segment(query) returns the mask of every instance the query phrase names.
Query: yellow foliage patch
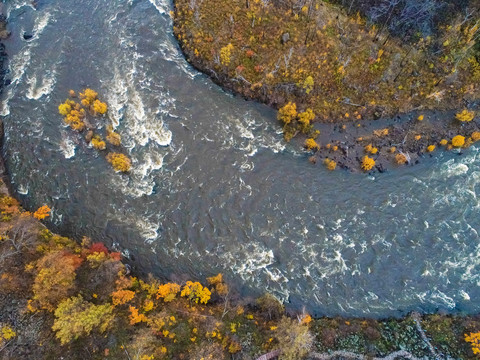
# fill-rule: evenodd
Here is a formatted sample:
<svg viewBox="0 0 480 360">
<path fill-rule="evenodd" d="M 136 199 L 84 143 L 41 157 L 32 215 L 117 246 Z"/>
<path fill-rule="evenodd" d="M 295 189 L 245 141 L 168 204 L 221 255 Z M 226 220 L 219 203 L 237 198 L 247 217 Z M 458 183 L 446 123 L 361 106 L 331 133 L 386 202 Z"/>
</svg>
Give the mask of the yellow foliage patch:
<svg viewBox="0 0 480 360">
<path fill-rule="evenodd" d="M 129 317 L 131 326 L 141 322 L 147 322 L 147 318 L 144 314 L 140 314 L 138 309 L 132 306 L 129 307 L 130 314 Z"/>
<path fill-rule="evenodd" d="M 456 114 L 455 118 L 459 121 L 464 122 L 469 122 L 473 120 L 475 116 L 475 112 L 471 111 L 469 111 L 466 109 L 465 109 L 461 112 Z"/>
<path fill-rule="evenodd" d="M 327 159 L 324 160 L 324 163 L 327 169 L 331 171 L 335 170 L 337 165 L 337 163 L 333 160 L 327 158 Z"/>
<path fill-rule="evenodd" d="M 60 104 L 58 108 L 60 114 L 64 116 L 67 116 L 70 112 L 72 109 L 70 105 L 66 103 L 62 103 L 64 104 Z"/>
<path fill-rule="evenodd" d="M 108 109 L 107 104 L 102 102 L 98 99 L 94 101 L 93 106 L 93 110 L 97 113 L 102 115 L 106 113 Z"/>
<path fill-rule="evenodd" d="M 374 159 L 367 156 L 364 156 L 364 158 L 362 160 L 361 166 L 362 170 L 367 171 L 371 170 L 375 165 L 375 161 Z"/>
<path fill-rule="evenodd" d="M 304 145 L 307 150 L 318 150 L 320 149 L 320 145 L 312 138 L 308 138 L 307 140 L 306 138 Z"/>
<path fill-rule="evenodd" d="M 307 126 L 311 124 L 315 117 L 315 115 L 312 109 L 308 108 L 307 108 L 305 112 L 302 112 L 298 114 L 298 122 L 305 126 Z"/>
<path fill-rule="evenodd" d="M 465 341 L 471 344 L 471 348 L 473 352 L 475 355 L 480 354 L 480 332 L 476 332 L 478 333 L 470 333 L 470 335 L 465 334 Z"/>
<path fill-rule="evenodd" d="M 79 94 L 79 95 L 82 100 L 82 104 L 83 104 L 86 106 L 92 105 L 97 98 L 98 94 L 97 92 L 89 88 L 88 88 L 84 90 L 84 92 Z"/>
<path fill-rule="evenodd" d="M 37 210 L 33 215 L 36 219 L 41 220 L 42 220 L 50 216 L 51 209 L 46 205 L 45 205 L 37 209 Z"/>
<path fill-rule="evenodd" d="M 132 301 L 135 296 L 135 292 L 128 290 L 119 290 L 112 293 L 112 302 L 114 306 L 122 305 L 126 303 Z"/>
<path fill-rule="evenodd" d="M 91 143 L 94 148 L 98 150 L 105 150 L 106 148 L 106 143 L 102 140 L 100 136 L 97 135 L 92 138 Z"/>
<path fill-rule="evenodd" d="M 234 48 L 234 47 L 230 42 L 229 44 L 221 48 L 220 53 L 220 61 L 223 65 L 227 66 L 230 64 L 231 60 L 232 52 Z"/>
<path fill-rule="evenodd" d="M 297 117 L 297 108 L 295 103 L 290 102 L 278 110 L 277 118 L 285 124 L 288 124 Z"/>
<path fill-rule="evenodd" d="M 161 285 L 160 285 L 157 291 L 157 296 L 156 294 L 157 299 L 161 299 L 162 298 L 165 302 L 169 302 L 175 299 L 176 295 L 180 292 L 180 285 L 179 285 L 175 283 L 169 283 Z"/>
<path fill-rule="evenodd" d="M 181 297 L 187 297 L 191 300 L 193 300 L 197 303 L 207 304 L 208 300 L 210 300 L 211 294 L 210 290 L 208 288 L 204 287 L 198 282 L 187 281 L 181 292 Z"/>
<path fill-rule="evenodd" d="M 402 165 L 406 164 L 408 160 L 406 156 L 402 153 L 400 153 L 395 156 L 395 160 L 397 164 Z"/>
<path fill-rule="evenodd" d="M 460 135 L 456 135 L 452 140 L 452 146 L 455 147 L 462 147 L 465 143 L 465 137 Z"/>
<path fill-rule="evenodd" d="M 16 333 L 11 327 L 7 326 L 2 326 L 0 330 L 0 340 L 5 340 L 6 341 L 10 340 L 16 336 Z M 1 341 L 0 342 L 1 344 Z"/>
<path fill-rule="evenodd" d="M 480 140 L 480 132 L 473 132 L 471 136 L 472 140 L 475 142 Z"/>
</svg>

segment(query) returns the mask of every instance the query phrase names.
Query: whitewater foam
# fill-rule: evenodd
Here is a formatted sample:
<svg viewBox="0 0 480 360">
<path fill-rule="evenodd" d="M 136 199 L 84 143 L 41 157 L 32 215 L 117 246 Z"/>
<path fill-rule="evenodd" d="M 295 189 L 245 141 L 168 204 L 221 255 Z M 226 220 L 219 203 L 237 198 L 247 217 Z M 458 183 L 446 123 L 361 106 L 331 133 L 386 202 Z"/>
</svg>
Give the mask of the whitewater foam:
<svg viewBox="0 0 480 360">
<path fill-rule="evenodd" d="M 41 77 L 40 86 L 39 81 L 37 74 L 35 74 L 29 78 L 27 76 L 27 82 L 29 86 L 26 96 L 29 99 L 34 100 L 38 100 L 42 97 L 50 94 L 53 90 L 56 83 L 56 70 L 52 70 L 42 73 L 44 74 L 38 75 Z"/>
</svg>

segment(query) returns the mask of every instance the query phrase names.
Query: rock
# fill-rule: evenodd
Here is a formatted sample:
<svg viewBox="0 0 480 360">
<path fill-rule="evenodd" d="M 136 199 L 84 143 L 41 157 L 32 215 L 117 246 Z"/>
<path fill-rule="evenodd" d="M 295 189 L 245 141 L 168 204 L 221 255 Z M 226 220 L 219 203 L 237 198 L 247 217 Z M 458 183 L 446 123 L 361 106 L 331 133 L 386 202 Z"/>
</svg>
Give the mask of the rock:
<svg viewBox="0 0 480 360">
<path fill-rule="evenodd" d="M 33 38 L 33 35 L 31 34 L 24 33 L 23 37 L 25 40 L 29 40 Z"/>
<path fill-rule="evenodd" d="M 283 44 L 287 43 L 290 39 L 290 37 L 289 33 L 285 33 L 282 35 L 281 42 Z"/>
<path fill-rule="evenodd" d="M 11 34 L 10 31 L 6 30 L 2 30 L 4 31 L 0 31 L 0 40 L 4 40 L 8 38 Z"/>
<path fill-rule="evenodd" d="M 2 40 L 7 39 L 10 35 L 10 31 L 7 30 L 7 22 L 5 16 L 1 15 L 0 16 L 0 40 Z"/>
</svg>

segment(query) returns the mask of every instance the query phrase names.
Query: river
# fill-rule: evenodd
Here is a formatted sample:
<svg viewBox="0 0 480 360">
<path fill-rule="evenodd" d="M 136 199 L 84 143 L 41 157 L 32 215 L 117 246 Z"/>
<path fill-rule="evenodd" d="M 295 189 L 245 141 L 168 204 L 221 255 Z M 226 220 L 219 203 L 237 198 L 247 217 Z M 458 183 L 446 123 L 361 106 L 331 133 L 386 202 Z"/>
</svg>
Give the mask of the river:
<svg viewBox="0 0 480 360">
<path fill-rule="evenodd" d="M 465 151 L 462 157 L 450 152 L 425 157 L 419 164 L 375 175 L 353 174 L 346 171 L 327 172 L 321 165 L 311 165 L 297 143 L 285 144 L 273 109 L 226 93 L 186 63 L 172 34 L 171 3 L 165 0 L 39 0 L 37 10 L 24 0 L 12 0 L 5 3 L 13 36 L 6 42 L 12 83 L 3 92 L 0 112 L 5 123 L 4 153 L 15 191 L 28 210 L 47 204 L 54 209 L 49 225 L 53 230 L 79 238 L 86 235 L 122 251 L 138 269 L 165 278 L 182 275 L 200 280 L 222 271 L 232 286 L 245 295 L 258 295 L 268 290 L 298 309 L 304 305 L 315 315 L 396 316 L 412 310 L 424 311 L 476 312 L 480 311 L 480 250 L 479 237 L 480 155 L 476 146 Z M 97 90 L 109 106 L 108 118 L 117 128 L 133 161 L 132 175 L 116 174 L 97 151 L 87 146 L 80 135 L 67 129 L 56 109 L 71 89 L 79 90 L 88 86 Z M 26 41 L 23 34 L 34 35 Z"/>
</svg>

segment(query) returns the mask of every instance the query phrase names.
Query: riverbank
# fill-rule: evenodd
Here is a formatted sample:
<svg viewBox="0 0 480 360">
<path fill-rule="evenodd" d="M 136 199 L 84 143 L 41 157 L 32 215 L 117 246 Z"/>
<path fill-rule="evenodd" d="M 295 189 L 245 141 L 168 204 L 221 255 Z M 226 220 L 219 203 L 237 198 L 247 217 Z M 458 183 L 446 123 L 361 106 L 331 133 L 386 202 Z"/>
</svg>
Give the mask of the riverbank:
<svg viewBox="0 0 480 360">
<path fill-rule="evenodd" d="M 413 313 L 401 319 L 333 318 L 312 319 L 306 312 L 286 313 L 284 307 L 274 297 L 267 295 L 255 300 L 242 298 L 222 280 L 221 275 L 206 280 L 204 285 L 184 279 L 166 283 L 152 277 L 135 277 L 121 261 L 121 255 L 107 250 L 97 239 L 84 238 L 81 245 L 72 240 L 49 232 L 40 222 L 48 213 L 41 209 L 33 214 L 23 211 L 15 199 L 8 195 L 7 187 L 2 183 L 0 190 L 0 353 L 1 359 L 142 359 L 271 359 L 275 358 L 296 360 L 301 359 L 476 359 L 464 334 L 477 333 L 480 328 L 480 316 L 468 316 L 437 314 L 424 316 Z"/>
<path fill-rule="evenodd" d="M 210 76 L 217 84 L 246 98 L 260 101 L 276 108 L 290 110 L 288 117 L 279 115 L 287 141 L 298 134 L 298 146 L 305 145 L 306 151 L 312 153 L 311 161 L 357 171 L 383 170 L 417 162 L 421 157 L 450 146 L 454 136 L 461 135 L 469 141 L 457 148 L 467 147 L 475 140 L 468 140 L 480 129 L 476 115 L 468 125 L 456 119 L 455 114 L 465 109 L 475 110 L 479 95 L 475 40 L 478 29 L 474 16 L 463 21 L 454 15 L 436 36 L 421 37 L 407 43 L 358 15 L 349 15 L 340 7 L 321 1 L 307 3 L 302 7 L 261 3 L 246 3 L 234 0 L 213 4 L 208 1 L 197 3 L 181 0 L 175 2 L 174 32 L 187 59 L 194 67 Z M 365 169 L 362 165 L 365 155 L 375 161 L 373 167 Z"/>
</svg>

